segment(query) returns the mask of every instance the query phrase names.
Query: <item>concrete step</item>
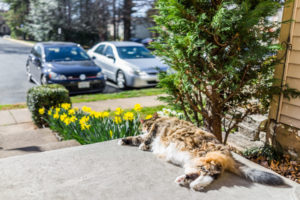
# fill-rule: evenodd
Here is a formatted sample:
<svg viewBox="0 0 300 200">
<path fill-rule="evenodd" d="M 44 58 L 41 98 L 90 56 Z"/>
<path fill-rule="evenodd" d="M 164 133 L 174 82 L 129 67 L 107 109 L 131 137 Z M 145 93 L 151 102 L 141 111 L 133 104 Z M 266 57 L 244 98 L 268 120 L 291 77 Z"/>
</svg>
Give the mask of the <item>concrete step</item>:
<svg viewBox="0 0 300 200">
<path fill-rule="evenodd" d="M 268 116 L 266 115 L 261 115 L 257 114 L 255 115 L 250 115 L 245 118 L 244 122 L 246 122 L 250 124 L 253 124 L 253 126 L 257 126 L 257 128 L 260 124 L 262 122 L 267 119 L 268 119 Z"/>
<path fill-rule="evenodd" d="M 238 130 L 237 131 L 242 134 L 246 137 L 250 138 L 248 139 L 253 139 L 255 137 L 256 133 L 258 130 L 258 126 L 254 126 L 250 124 L 243 122 L 244 123 L 240 123 L 238 126 Z"/>
<path fill-rule="evenodd" d="M 15 132 L 4 133 L 0 133 L 0 146 L 4 149 L 11 149 L 23 147 L 34 146 L 43 145 L 49 143 L 57 142 L 58 141 L 56 137 L 52 132 L 50 129 L 36 129 L 34 130 L 30 130 Z"/>
<path fill-rule="evenodd" d="M 0 126 L 0 134 L 7 134 L 19 132 L 29 131 L 30 130 L 34 130 L 38 128 L 32 123 L 19 123 L 21 124 L 10 125 Z"/>
<path fill-rule="evenodd" d="M 12 157 L 13 156 L 28 154 L 33 153 L 37 153 L 41 152 L 54 150 L 66 148 L 76 146 L 80 146 L 80 144 L 75 140 L 66 140 L 68 141 L 64 141 L 58 142 L 58 141 L 45 144 L 41 145 L 31 146 L 27 146 L 15 148 L 7 149 L 0 150 L 0 158 Z"/>
<path fill-rule="evenodd" d="M 174 179 L 184 173 L 184 169 L 166 162 L 151 153 L 138 150 L 138 148 L 117 145 L 117 141 L 105 142 L 39 153 L 0 159 L 1 172 L 0 191 L 0 200 L 14 200 L 18 199 L 27 200 L 77 200 L 81 199 L 106 200 L 161 200 L 180 200 L 184 199 L 195 200 L 215 200 L 219 199 L 226 200 L 298 200 L 297 196 L 300 185 L 287 179 L 284 179 L 288 185 L 281 187 L 274 187 L 250 182 L 241 177 L 226 172 L 219 178 L 201 192 L 194 192 L 184 187 L 180 187 L 174 183 Z M 274 173 L 238 155 L 234 154 L 235 159 L 249 167 Z"/>
<path fill-rule="evenodd" d="M 46 128 L 42 129 L 38 129 L 33 123 L 24 123 L 20 124 L 3 126 L 0 126 L 0 158 L 4 158 L 19 155 L 42 152 L 47 151 L 75 146 L 81 145 L 75 140 L 62 141 L 58 141 L 57 137 L 55 135 L 50 129 Z"/>
<path fill-rule="evenodd" d="M 242 152 L 246 150 L 251 148 L 264 146 L 264 142 L 265 134 L 264 132 L 261 132 L 260 136 L 261 140 L 259 141 L 253 141 L 253 139 L 246 136 L 239 132 L 235 132 L 235 133 L 230 134 L 228 138 L 227 144 L 237 149 L 237 150 Z"/>
</svg>

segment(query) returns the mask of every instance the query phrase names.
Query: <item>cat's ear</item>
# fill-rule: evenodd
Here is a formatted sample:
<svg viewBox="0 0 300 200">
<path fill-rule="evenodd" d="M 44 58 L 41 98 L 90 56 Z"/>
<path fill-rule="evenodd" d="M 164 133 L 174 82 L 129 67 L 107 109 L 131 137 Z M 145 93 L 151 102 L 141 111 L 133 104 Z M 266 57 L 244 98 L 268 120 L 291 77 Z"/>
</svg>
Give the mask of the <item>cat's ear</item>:
<svg viewBox="0 0 300 200">
<path fill-rule="evenodd" d="M 142 124 L 146 121 L 142 119 L 140 120 L 141 124 Z"/>
<path fill-rule="evenodd" d="M 154 120 L 158 118 L 159 118 L 159 116 L 157 112 L 155 114 L 154 112 L 152 119 L 154 119 Z"/>
</svg>

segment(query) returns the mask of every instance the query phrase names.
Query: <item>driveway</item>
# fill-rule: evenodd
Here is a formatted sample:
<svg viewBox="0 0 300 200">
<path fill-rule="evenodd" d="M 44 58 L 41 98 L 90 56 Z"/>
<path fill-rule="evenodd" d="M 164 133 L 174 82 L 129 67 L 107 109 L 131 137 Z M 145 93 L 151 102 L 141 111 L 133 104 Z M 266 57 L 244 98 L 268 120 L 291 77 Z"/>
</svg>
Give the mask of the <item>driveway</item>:
<svg viewBox="0 0 300 200">
<path fill-rule="evenodd" d="M 26 94 L 27 90 L 36 84 L 30 83 L 27 80 L 26 72 L 25 68 L 26 60 L 31 50 L 31 47 L 20 43 L 14 42 L 4 39 L 0 37 L 0 89 L 1 93 L 0 98 L 0 105 L 7 104 L 11 104 L 22 103 L 26 102 Z M 108 82 L 107 86 L 104 91 L 104 93 L 111 93 L 119 91 L 113 83 Z"/>
</svg>

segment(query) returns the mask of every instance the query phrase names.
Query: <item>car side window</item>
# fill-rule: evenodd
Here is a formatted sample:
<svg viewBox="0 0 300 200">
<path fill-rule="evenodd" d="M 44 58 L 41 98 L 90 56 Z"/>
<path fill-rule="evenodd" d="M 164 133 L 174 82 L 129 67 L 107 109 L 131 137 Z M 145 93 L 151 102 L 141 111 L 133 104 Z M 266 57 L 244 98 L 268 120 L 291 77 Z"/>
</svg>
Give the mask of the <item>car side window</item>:
<svg viewBox="0 0 300 200">
<path fill-rule="evenodd" d="M 40 46 L 35 46 L 32 50 L 32 54 L 37 57 L 41 58 L 42 52 L 42 50 Z"/>
<path fill-rule="evenodd" d="M 99 46 L 98 46 L 94 52 L 98 54 L 99 54 L 103 55 L 104 53 L 104 51 L 105 45 L 101 45 Z"/>
<path fill-rule="evenodd" d="M 111 46 L 107 46 L 107 47 L 104 54 L 105 56 L 109 55 L 113 55 L 114 56 L 113 50 Z"/>
</svg>

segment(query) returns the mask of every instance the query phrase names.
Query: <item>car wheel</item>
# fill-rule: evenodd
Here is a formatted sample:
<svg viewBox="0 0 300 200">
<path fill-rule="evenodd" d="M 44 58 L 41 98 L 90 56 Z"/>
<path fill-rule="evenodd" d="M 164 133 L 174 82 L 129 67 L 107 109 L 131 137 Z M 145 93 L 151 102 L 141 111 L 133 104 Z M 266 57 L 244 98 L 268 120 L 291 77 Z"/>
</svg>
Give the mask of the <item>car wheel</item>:
<svg viewBox="0 0 300 200">
<path fill-rule="evenodd" d="M 47 85 L 48 84 L 46 75 L 43 74 L 41 77 L 40 83 L 42 84 L 40 85 Z"/>
<path fill-rule="evenodd" d="M 26 67 L 26 71 L 27 77 L 28 82 L 33 83 L 32 76 L 29 69 L 29 68 L 28 64 Z"/>
<path fill-rule="evenodd" d="M 120 70 L 117 72 L 116 81 L 118 88 L 122 89 L 126 88 L 126 83 L 125 74 L 123 73 L 124 72 Z"/>
</svg>

